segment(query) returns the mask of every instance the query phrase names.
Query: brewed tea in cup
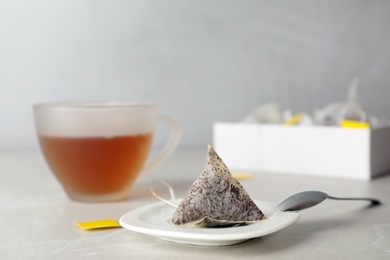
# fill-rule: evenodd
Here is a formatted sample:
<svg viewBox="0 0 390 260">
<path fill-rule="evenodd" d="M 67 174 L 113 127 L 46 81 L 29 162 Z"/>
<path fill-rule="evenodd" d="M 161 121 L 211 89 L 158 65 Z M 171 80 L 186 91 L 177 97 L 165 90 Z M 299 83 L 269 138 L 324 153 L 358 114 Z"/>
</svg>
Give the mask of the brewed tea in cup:
<svg viewBox="0 0 390 260">
<path fill-rule="evenodd" d="M 180 138 L 180 127 L 172 118 L 157 116 L 157 106 L 152 103 L 104 102 L 65 102 L 63 103 L 43 103 L 34 105 L 34 120 L 41 150 L 51 170 L 61 184 L 70 199 L 77 201 L 96 202 L 102 202 L 123 200 L 127 198 L 130 188 L 137 178 L 144 173 L 152 171 L 170 156 L 177 146 Z M 171 130 L 170 138 L 157 156 L 146 165 L 145 164 L 151 149 L 157 121 L 167 124 Z"/>
</svg>

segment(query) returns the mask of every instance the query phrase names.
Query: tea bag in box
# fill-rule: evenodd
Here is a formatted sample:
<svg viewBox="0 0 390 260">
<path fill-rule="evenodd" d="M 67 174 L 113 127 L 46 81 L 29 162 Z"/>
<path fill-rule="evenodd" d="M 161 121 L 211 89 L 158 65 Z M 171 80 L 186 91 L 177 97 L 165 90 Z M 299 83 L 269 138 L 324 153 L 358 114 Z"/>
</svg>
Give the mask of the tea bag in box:
<svg viewBox="0 0 390 260">
<path fill-rule="evenodd" d="M 349 90 L 347 99 L 342 109 L 341 110 L 340 121 L 347 120 L 365 122 L 368 120 L 367 115 L 363 108 L 358 96 L 358 91 L 357 87 L 359 82 L 359 78 L 355 78 L 351 83 Z"/>
</svg>

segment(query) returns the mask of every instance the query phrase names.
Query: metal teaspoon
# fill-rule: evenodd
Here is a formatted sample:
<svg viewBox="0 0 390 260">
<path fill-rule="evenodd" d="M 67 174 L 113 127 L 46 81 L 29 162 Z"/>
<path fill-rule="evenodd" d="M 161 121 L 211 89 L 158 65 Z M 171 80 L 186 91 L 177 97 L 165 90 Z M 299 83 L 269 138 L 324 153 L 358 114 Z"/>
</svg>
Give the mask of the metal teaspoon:
<svg viewBox="0 0 390 260">
<path fill-rule="evenodd" d="M 277 207 L 279 211 L 294 211 L 306 209 L 314 206 L 320 203 L 326 199 L 343 200 L 365 200 L 370 201 L 372 205 L 379 205 L 381 204 L 380 200 L 371 198 L 339 198 L 330 196 L 324 192 L 318 191 L 304 191 L 292 195 L 286 198 L 279 203 Z"/>
</svg>

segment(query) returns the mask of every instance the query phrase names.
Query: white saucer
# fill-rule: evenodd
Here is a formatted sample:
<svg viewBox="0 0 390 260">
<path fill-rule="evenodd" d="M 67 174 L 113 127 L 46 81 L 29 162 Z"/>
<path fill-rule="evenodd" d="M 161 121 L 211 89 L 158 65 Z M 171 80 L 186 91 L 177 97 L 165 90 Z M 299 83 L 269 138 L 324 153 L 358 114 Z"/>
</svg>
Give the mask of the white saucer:
<svg viewBox="0 0 390 260">
<path fill-rule="evenodd" d="M 283 212 L 277 211 L 275 203 L 260 201 L 254 201 L 268 218 L 258 223 L 240 226 L 221 228 L 178 227 L 169 223 L 170 219 L 174 213 L 175 209 L 161 202 L 154 203 L 131 211 L 122 216 L 119 221 L 121 226 L 129 230 L 160 238 L 161 239 L 178 243 L 209 246 L 220 246 L 237 244 L 253 238 L 260 237 L 278 231 L 284 228 L 298 220 L 300 216 L 300 212 Z M 176 200 L 172 202 L 178 205 L 181 200 Z"/>
</svg>

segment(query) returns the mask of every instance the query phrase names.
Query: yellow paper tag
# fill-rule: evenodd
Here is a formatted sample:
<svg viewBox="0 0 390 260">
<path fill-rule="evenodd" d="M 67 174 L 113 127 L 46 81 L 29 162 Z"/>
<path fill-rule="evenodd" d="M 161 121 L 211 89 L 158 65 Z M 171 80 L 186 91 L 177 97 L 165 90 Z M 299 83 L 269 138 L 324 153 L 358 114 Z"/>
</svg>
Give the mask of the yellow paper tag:
<svg viewBox="0 0 390 260">
<path fill-rule="evenodd" d="M 340 125 L 343 128 L 356 128 L 365 129 L 370 128 L 370 127 L 369 123 L 356 121 L 348 120 L 343 120 Z"/>
<path fill-rule="evenodd" d="M 284 122 L 284 125 L 294 125 L 298 124 L 302 117 L 302 114 L 295 114 L 295 115 L 291 117 L 291 118 Z"/>
<path fill-rule="evenodd" d="M 243 172 L 234 172 L 236 173 L 232 173 L 232 177 L 238 180 L 242 180 L 253 179 L 255 178 L 255 175 L 251 173 Z"/>
<path fill-rule="evenodd" d="M 75 225 L 82 229 L 93 229 L 104 228 L 108 228 L 121 227 L 119 223 L 119 222 L 116 221 L 112 219 L 105 219 L 103 220 L 96 220 L 84 222 L 79 222 L 75 223 Z"/>
</svg>

